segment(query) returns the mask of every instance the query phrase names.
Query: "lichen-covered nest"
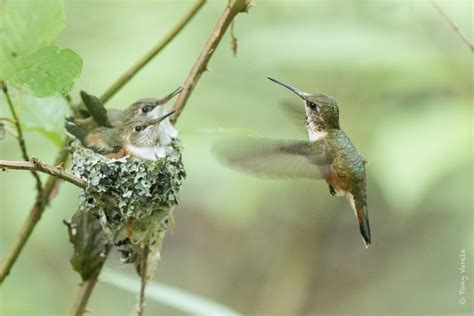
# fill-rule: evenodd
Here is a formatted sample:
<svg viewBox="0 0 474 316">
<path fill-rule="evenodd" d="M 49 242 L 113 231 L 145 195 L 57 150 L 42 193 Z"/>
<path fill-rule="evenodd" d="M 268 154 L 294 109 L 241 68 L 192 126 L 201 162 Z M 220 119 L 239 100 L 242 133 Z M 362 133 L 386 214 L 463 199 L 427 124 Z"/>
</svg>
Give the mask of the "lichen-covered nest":
<svg viewBox="0 0 474 316">
<path fill-rule="evenodd" d="M 179 192 L 185 173 L 181 158 L 181 149 L 177 140 L 172 143 L 173 150 L 168 156 L 154 160 L 145 160 L 128 157 L 116 160 L 109 159 L 82 146 L 74 140 L 69 147 L 72 153 L 72 170 L 73 174 L 87 181 L 89 185 L 87 189 L 82 191 L 80 209 L 85 212 L 92 212 L 98 216 L 104 229 L 109 232 L 117 232 L 123 228 L 134 229 L 135 241 L 140 238 L 135 233 L 144 232 L 151 223 L 156 229 L 157 220 L 166 221 L 170 208 L 178 204 Z"/>
</svg>

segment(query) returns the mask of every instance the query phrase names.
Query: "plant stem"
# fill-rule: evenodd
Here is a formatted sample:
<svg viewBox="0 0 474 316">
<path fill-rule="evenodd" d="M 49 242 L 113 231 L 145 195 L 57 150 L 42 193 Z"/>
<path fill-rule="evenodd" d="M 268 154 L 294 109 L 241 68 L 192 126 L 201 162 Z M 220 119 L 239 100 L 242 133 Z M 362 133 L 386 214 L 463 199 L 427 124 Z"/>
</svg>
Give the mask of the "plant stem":
<svg viewBox="0 0 474 316">
<path fill-rule="evenodd" d="M 435 8 L 442 17 L 447 23 L 459 36 L 469 47 L 473 52 L 474 50 L 474 43 L 470 41 L 461 29 L 450 19 L 442 9 L 436 2 L 432 0 L 432 3 Z"/>
<path fill-rule="evenodd" d="M 4 94 L 12 115 L 14 124 L 17 132 L 17 137 L 19 145 L 21 150 L 22 156 L 25 161 L 29 161 L 30 158 L 27 152 L 26 144 L 23 133 L 21 125 L 20 120 L 13 105 L 8 89 L 5 83 L 2 81 L 0 85 Z M 35 179 L 36 184 L 37 196 L 41 195 L 43 190 L 41 180 L 38 174 L 35 170 L 31 170 L 32 175 Z"/>
<path fill-rule="evenodd" d="M 247 12 L 250 6 L 250 0 L 230 0 L 226 7 L 222 13 L 210 36 L 203 48 L 196 62 L 192 68 L 183 86 L 183 90 L 178 97 L 173 107 L 176 112 L 171 120 L 173 124 L 175 123 L 183 110 L 193 90 L 204 71 L 207 70 L 207 65 L 227 29 L 237 14 L 243 12 Z"/>
<path fill-rule="evenodd" d="M 173 40 L 180 32 L 190 21 L 204 4 L 205 4 L 206 0 L 198 0 L 189 11 L 186 15 L 181 18 L 175 26 L 175 27 L 168 32 L 163 39 L 159 42 L 148 52 L 131 68 L 120 77 L 116 81 L 101 97 L 102 102 L 107 102 L 110 98 L 114 96 L 116 92 L 120 90 L 121 87 L 131 79 L 147 64 Z"/>
<path fill-rule="evenodd" d="M 146 246 L 143 248 L 142 261 L 142 262 L 140 266 L 140 273 L 141 281 L 140 290 L 138 298 L 137 309 L 137 316 L 143 316 L 144 314 L 145 300 L 145 291 L 148 278 L 147 274 L 148 264 L 148 260 L 149 248 L 150 247 Z"/>
<path fill-rule="evenodd" d="M 73 184 L 83 189 L 87 188 L 87 182 L 66 172 L 61 168 L 56 167 L 47 165 L 39 161 L 36 157 L 32 157 L 31 162 L 17 161 L 12 161 L 0 160 L 0 169 L 30 170 L 39 171 L 64 180 Z"/>
<path fill-rule="evenodd" d="M 100 272 L 113 246 L 108 247 L 105 253 L 105 258 L 98 270 L 93 276 L 88 279 L 83 281 L 80 285 L 80 287 L 71 311 L 71 315 L 76 316 L 80 316 L 84 315 L 87 311 L 86 309 L 88 301 L 94 288 L 97 283 Z M 114 243 L 117 240 L 118 232 L 113 239 Z"/>
<path fill-rule="evenodd" d="M 80 288 L 73 306 L 71 315 L 76 316 L 82 316 L 84 313 L 85 315 L 87 303 L 96 284 L 98 280 L 99 272 L 87 280 L 83 281 L 80 286 Z"/>
</svg>

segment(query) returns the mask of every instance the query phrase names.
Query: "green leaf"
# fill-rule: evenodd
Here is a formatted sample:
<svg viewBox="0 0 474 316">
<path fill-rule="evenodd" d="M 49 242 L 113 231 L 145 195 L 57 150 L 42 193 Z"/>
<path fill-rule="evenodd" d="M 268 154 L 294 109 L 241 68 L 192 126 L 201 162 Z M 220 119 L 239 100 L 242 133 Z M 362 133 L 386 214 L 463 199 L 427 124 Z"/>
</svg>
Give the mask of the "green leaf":
<svg viewBox="0 0 474 316">
<path fill-rule="evenodd" d="M 110 236 L 106 234 L 102 227 L 98 218 L 89 212 L 84 212 L 78 209 L 70 221 L 64 221 L 68 228 L 70 241 L 74 247 L 74 253 L 71 259 L 71 264 L 74 270 L 79 273 L 84 281 L 89 279 L 100 272 L 107 257 L 108 252 L 112 245 L 112 241 Z"/>
<path fill-rule="evenodd" d="M 74 81 L 80 74 L 82 67 L 82 60 L 79 55 L 69 49 L 61 49 L 52 45 L 64 26 L 64 13 L 62 0 L 22 0 L 20 1 L 7 1 L 0 9 L 0 79 L 27 91 L 35 96 L 42 97 L 60 94 L 65 95 L 72 89 Z"/>
<path fill-rule="evenodd" d="M 19 1 L 3 1 L 0 5 L 0 79 L 4 80 L 11 76 L 22 63 L 24 58 L 32 54 L 38 50 L 53 43 L 64 27 L 64 13 L 62 0 L 23 0 Z"/>
<path fill-rule="evenodd" d="M 61 49 L 55 46 L 49 46 L 40 50 L 24 59 L 23 63 L 9 79 L 8 81 L 14 85 L 25 90 L 35 96 L 42 97 L 55 95 L 59 92 L 63 95 L 67 95 L 73 87 L 75 78 L 79 77 L 82 67 L 82 60 L 80 56 L 70 49 Z"/>
<path fill-rule="evenodd" d="M 68 113 L 68 106 L 66 101 L 60 97 L 37 98 L 26 94 L 22 94 L 20 100 L 21 107 L 19 113 L 22 125 L 26 130 L 31 130 L 39 132 L 54 143 L 59 146 L 62 144 L 62 140 L 64 133 L 64 120 Z"/>
<path fill-rule="evenodd" d="M 216 315 L 227 316 L 242 315 L 239 313 L 224 305 L 171 286 L 154 282 L 150 282 L 148 285 L 145 293 L 147 298 L 190 314 L 195 315 Z M 103 271 L 100 276 L 100 279 L 105 282 L 133 293 L 138 293 L 140 286 L 140 280 L 123 274 L 110 271 Z"/>
</svg>

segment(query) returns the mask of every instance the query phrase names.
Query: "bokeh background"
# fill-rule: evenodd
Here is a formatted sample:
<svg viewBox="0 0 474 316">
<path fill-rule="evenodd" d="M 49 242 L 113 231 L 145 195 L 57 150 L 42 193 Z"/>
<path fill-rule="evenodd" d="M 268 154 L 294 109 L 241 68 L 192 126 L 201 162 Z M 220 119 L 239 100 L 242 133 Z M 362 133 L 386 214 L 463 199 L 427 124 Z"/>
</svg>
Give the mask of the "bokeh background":
<svg viewBox="0 0 474 316">
<path fill-rule="evenodd" d="M 427 1 L 261 1 L 236 19 L 234 30 L 238 40 L 238 55 L 232 56 L 229 33 L 225 36 L 178 122 L 184 146 L 184 161 L 189 175 L 183 187 L 180 206 L 176 207 L 174 232 L 166 237 L 155 282 L 166 283 L 226 305 L 246 315 L 267 315 L 473 313 L 473 303 L 472 122 L 473 72 L 472 53 Z M 324 182 L 305 180 L 278 181 L 255 178 L 225 168 L 212 155 L 211 146 L 217 139 L 249 130 L 265 136 L 305 138 L 304 123 L 296 124 L 279 109 L 279 102 L 298 102 L 295 96 L 265 79 L 271 75 L 309 92 L 324 92 L 338 99 L 342 126 L 368 162 L 368 193 L 373 245 L 365 250 L 354 217 L 345 199 L 331 197 Z M 65 1 L 67 22 L 58 44 L 76 50 L 84 59 L 84 69 L 72 96 L 77 100 L 79 89 L 98 95 L 165 34 L 194 2 L 190 1 Z M 0 291 L 0 314 L 5 315 L 67 315 L 76 293 L 79 277 L 71 269 L 68 261 L 72 251 L 62 220 L 71 216 L 78 203 L 78 189 L 63 183 Z M 109 106 L 123 108 L 142 97 L 164 95 L 183 83 L 226 2 L 209 1 L 185 30 L 154 60 L 111 100 Z M 34 184 L 29 172 L 9 171 L 0 174 L 0 258 L 8 251 L 34 200 Z M 91 315 L 125 315 L 134 309 L 136 295 L 101 281 L 96 288 L 90 303 Z M 24 102 L 21 114 L 26 121 L 33 116 L 50 124 L 51 133 L 60 131 L 67 107 L 48 108 L 45 100 Z M 468 38 L 473 38 L 473 6 L 471 1 L 439 1 L 440 6 L 463 29 Z M 30 153 L 49 163 L 54 161 L 56 143 L 31 129 L 25 132 Z M 16 140 L 8 135 L 0 144 L 1 159 L 21 159 Z M 465 304 L 460 304 L 461 275 L 459 254 L 465 249 L 468 280 Z M 148 300 L 147 315 L 180 315 L 184 312 Z M 115 253 L 106 265 L 109 270 L 134 276 L 133 267 L 122 265 Z M 0 98 L 2 112 L 6 111 L 4 99 Z"/>
</svg>

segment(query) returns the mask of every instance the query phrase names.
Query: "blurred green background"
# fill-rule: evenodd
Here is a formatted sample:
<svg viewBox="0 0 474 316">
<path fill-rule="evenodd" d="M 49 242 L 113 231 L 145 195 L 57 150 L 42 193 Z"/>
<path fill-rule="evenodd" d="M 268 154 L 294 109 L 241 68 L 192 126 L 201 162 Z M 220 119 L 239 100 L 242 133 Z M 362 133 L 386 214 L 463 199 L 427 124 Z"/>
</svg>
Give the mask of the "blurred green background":
<svg viewBox="0 0 474 316">
<path fill-rule="evenodd" d="M 175 209 L 175 230 L 166 237 L 156 280 L 220 302 L 244 314 L 265 315 L 473 313 L 473 302 L 472 127 L 473 66 L 472 53 L 427 1 L 261 1 L 247 13 L 238 16 L 234 27 L 239 46 L 236 58 L 230 50 L 230 34 L 226 34 L 177 124 L 184 144 L 184 160 L 188 176 L 183 188 L 180 205 Z M 211 153 L 211 144 L 223 135 L 234 135 L 244 128 L 269 137 L 306 137 L 303 123 L 297 126 L 279 110 L 279 102 L 298 102 L 295 96 L 265 79 L 274 76 L 306 91 L 327 93 L 339 101 L 342 127 L 367 160 L 369 204 L 373 245 L 365 250 L 352 212 L 344 199 L 331 197 L 325 183 L 306 180 L 277 181 L 254 178 L 224 168 Z M 65 1 L 66 25 L 58 44 L 76 50 L 84 60 L 84 68 L 72 94 L 77 101 L 79 89 L 99 95 L 164 35 L 194 2 L 190 1 L 129 1 Z M 0 315 L 66 315 L 76 294 L 79 277 L 71 269 L 68 262 L 72 251 L 62 220 L 71 216 L 78 203 L 78 189 L 63 183 L 0 291 Z M 139 98 L 164 95 L 182 84 L 227 1 L 209 1 L 181 34 L 155 59 L 110 101 L 109 106 L 124 108 Z M 34 200 L 34 184 L 29 172 L 9 171 L 0 175 L 0 258 L 9 250 Z M 91 315 L 124 315 L 134 310 L 135 295 L 102 282 L 97 285 L 90 303 Z M 471 1 L 439 1 L 441 6 L 469 37 L 473 39 L 473 6 Z M 35 115 L 51 123 L 51 131 L 61 131 L 65 107 L 47 110 L 47 104 L 26 103 L 20 112 L 24 119 Z M 47 162 L 53 162 L 57 145 L 31 129 L 25 133 L 30 153 Z M 16 140 L 8 135 L 0 144 L 0 159 L 21 159 Z M 459 254 L 466 249 L 467 283 L 466 304 L 460 304 L 461 275 Z M 146 315 L 183 315 L 179 311 L 148 300 Z M 107 262 L 107 269 L 134 276 L 133 267 L 122 265 L 116 253 Z M 6 109 L 2 94 L 0 104 L 4 114 Z"/>
</svg>

